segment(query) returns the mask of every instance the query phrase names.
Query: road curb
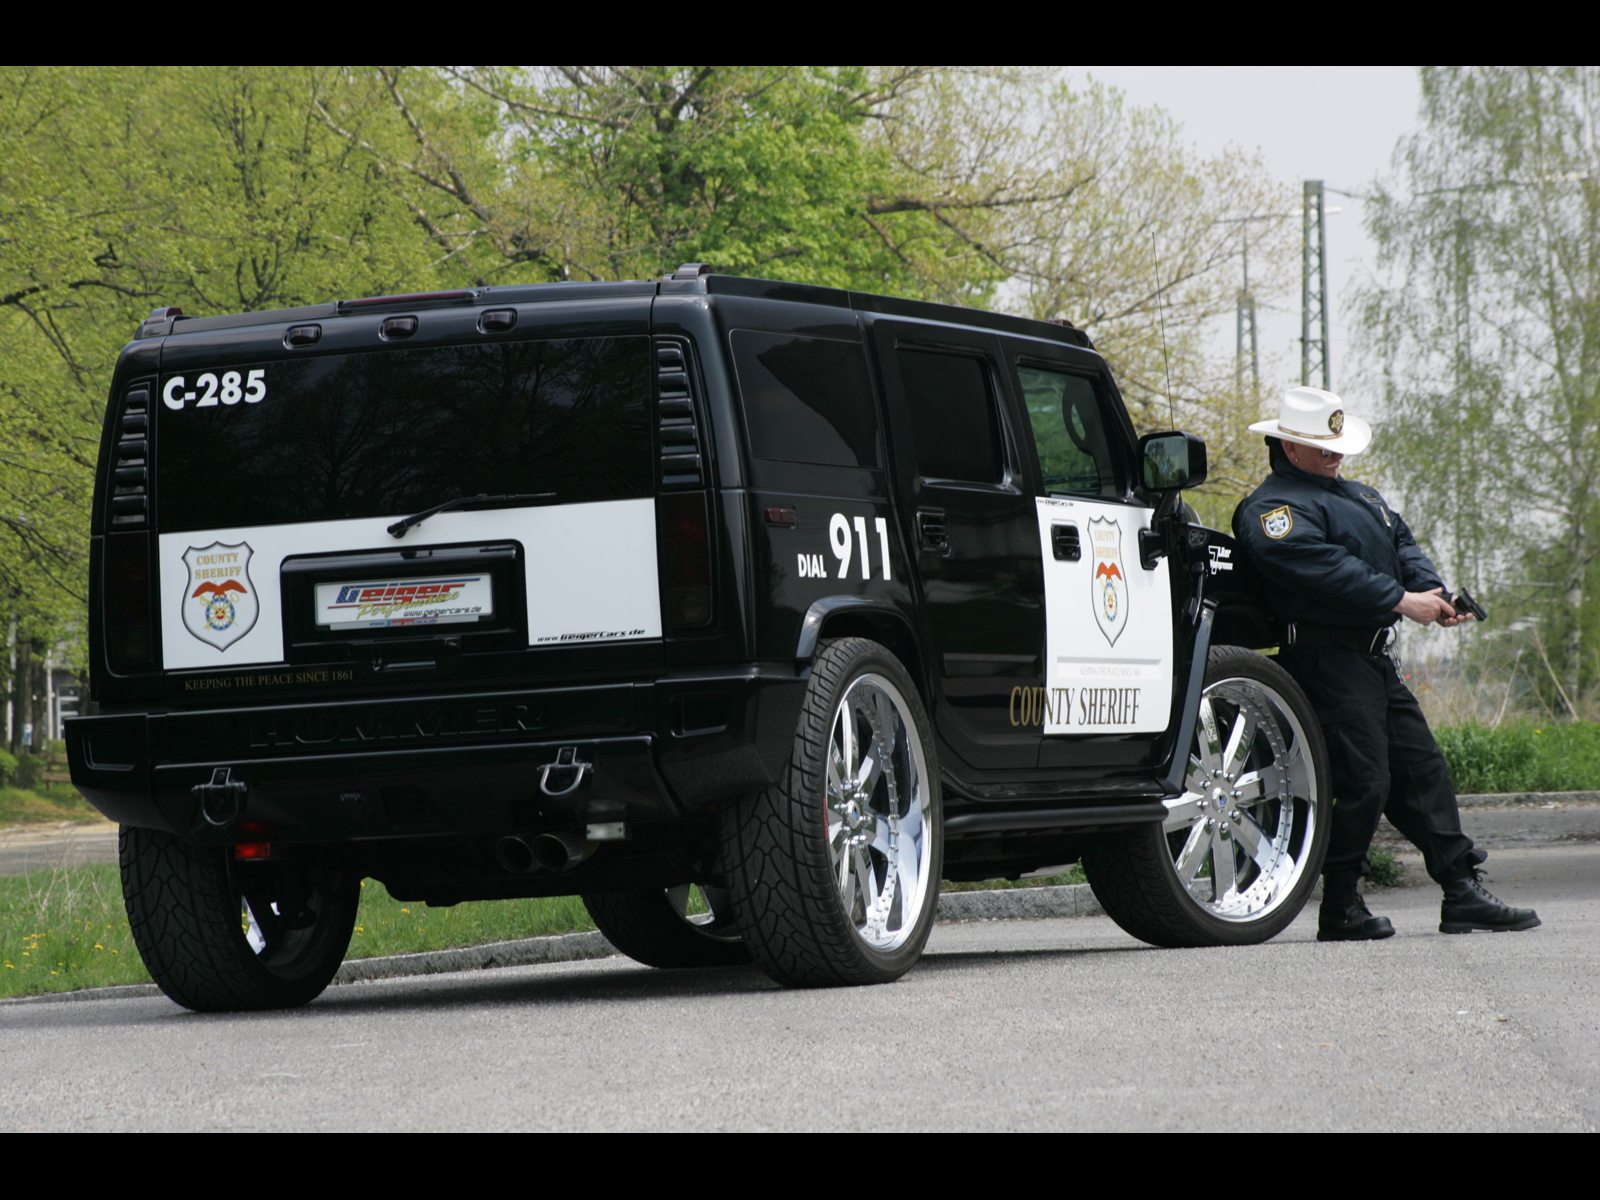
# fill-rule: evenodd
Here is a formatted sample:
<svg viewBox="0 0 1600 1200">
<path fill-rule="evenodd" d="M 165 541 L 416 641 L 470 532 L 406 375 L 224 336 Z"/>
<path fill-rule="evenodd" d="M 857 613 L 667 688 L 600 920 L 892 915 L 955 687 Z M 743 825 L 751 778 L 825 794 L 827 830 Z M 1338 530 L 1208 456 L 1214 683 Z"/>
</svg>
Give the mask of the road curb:
<svg viewBox="0 0 1600 1200">
<path fill-rule="evenodd" d="M 481 946 L 347 961 L 335 976 L 334 983 L 342 984 L 390 978 L 586 960 L 614 956 L 619 952 L 597 931 L 499 942 Z"/>
<path fill-rule="evenodd" d="M 1583 790 L 1563 792 L 1518 792 L 1483 794 L 1461 794 L 1456 797 L 1460 807 L 1510 807 L 1527 806 L 1546 807 L 1570 804 L 1579 805 L 1600 804 L 1600 791 Z"/>
<path fill-rule="evenodd" d="M 942 922 L 960 922 L 982 920 L 1035 919 L 1103 915 L 1103 910 L 1088 884 L 987 890 L 953 893 L 940 896 L 937 919 Z"/>
</svg>

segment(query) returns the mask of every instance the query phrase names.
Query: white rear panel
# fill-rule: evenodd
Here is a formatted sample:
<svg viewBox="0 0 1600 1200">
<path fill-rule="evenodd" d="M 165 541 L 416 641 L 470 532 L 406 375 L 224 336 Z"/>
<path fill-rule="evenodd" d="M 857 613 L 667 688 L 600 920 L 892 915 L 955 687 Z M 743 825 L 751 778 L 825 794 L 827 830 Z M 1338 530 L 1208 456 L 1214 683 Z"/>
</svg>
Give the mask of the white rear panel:
<svg viewBox="0 0 1600 1200">
<path fill-rule="evenodd" d="M 516 540 L 523 546 L 530 646 L 655 638 L 661 636 L 654 499 L 646 498 L 526 508 L 487 509 L 434 515 L 397 540 L 385 528 L 408 514 L 349 520 L 191 531 L 159 535 L 163 667 L 168 670 L 284 662 L 280 567 L 285 557 Z"/>
</svg>

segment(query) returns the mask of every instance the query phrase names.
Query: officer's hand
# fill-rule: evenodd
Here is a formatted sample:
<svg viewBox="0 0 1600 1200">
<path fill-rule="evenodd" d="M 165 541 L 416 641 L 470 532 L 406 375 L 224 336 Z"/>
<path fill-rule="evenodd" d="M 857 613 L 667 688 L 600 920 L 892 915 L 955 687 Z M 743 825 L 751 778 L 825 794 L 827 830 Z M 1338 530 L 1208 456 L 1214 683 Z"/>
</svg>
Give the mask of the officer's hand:
<svg viewBox="0 0 1600 1200">
<path fill-rule="evenodd" d="M 1454 616 L 1440 619 L 1437 623 L 1442 627 L 1451 628 L 1461 624 L 1475 620 L 1475 618 L 1472 613 L 1464 611 L 1458 611 Z"/>
<path fill-rule="evenodd" d="M 1443 624 L 1458 624 L 1455 610 L 1444 597 L 1442 587 L 1426 592 L 1407 592 L 1393 608 L 1405 618 L 1424 625 L 1436 622 Z"/>
</svg>

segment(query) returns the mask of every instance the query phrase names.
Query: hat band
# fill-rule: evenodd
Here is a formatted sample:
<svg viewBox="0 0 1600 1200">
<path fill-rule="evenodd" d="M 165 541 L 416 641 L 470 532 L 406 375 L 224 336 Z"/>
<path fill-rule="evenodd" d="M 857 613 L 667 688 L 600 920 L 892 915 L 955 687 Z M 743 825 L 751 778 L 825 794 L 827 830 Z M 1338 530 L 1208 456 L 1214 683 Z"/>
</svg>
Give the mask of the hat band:
<svg viewBox="0 0 1600 1200">
<path fill-rule="evenodd" d="M 1344 436 L 1343 433 L 1318 433 L 1304 432 L 1283 427 L 1280 421 L 1279 426 L 1279 433 L 1283 435 L 1318 440 L 1332 440 Z"/>
</svg>

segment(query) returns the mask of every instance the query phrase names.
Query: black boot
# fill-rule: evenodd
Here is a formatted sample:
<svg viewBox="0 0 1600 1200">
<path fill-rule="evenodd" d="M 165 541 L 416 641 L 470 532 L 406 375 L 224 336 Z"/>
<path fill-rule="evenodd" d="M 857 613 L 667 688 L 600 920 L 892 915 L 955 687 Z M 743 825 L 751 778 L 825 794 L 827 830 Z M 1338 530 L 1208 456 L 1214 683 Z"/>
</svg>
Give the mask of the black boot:
<svg viewBox="0 0 1600 1200">
<path fill-rule="evenodd" d="M 1542 923 L 1534 910 L 1507 906 L 1481 886 L 1482 872 L 1473 867 L 1466 876 L 1443 883 L 1444 897 L 1441 909 L 1440 933 L 1466 933 L 1476 930 L 1499 931 L 1519 931 L 1537 927 Z"/>
<path fill-rule="evenodd" d="M 1376 940 L 1392 936 L 1395 930 L 1388 918 L 1372 916 L 1357 889 L 1359 875 L 1353 872 L 1342 872 L 1324 876 L 1324 891 L 1319 913 L 1318 941 Z"/>
</svg>

